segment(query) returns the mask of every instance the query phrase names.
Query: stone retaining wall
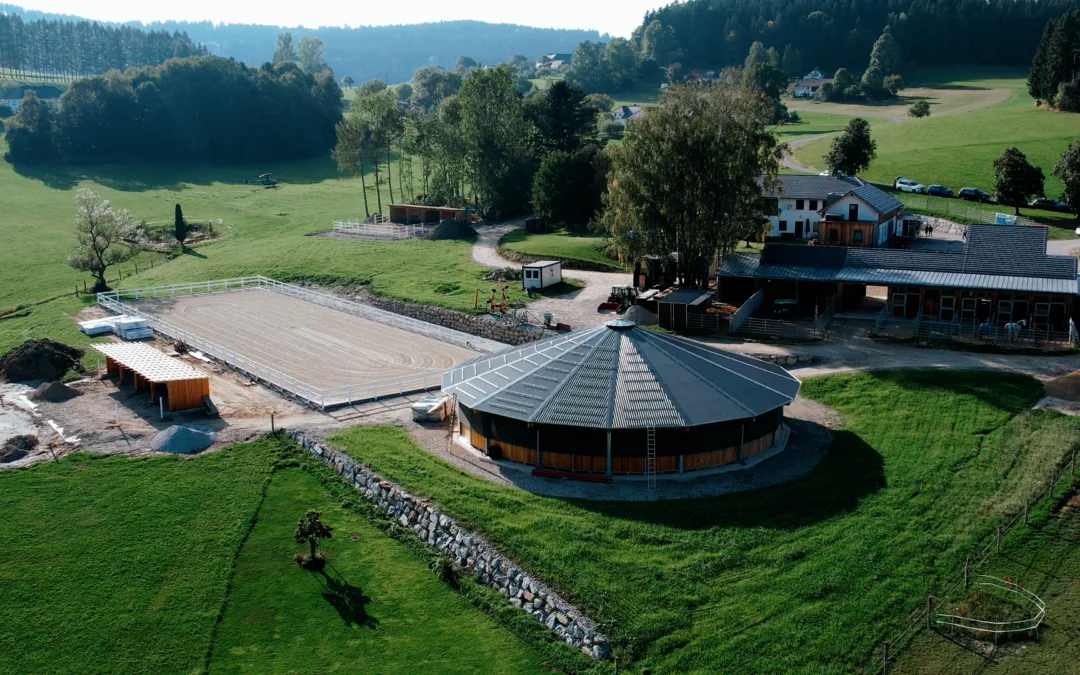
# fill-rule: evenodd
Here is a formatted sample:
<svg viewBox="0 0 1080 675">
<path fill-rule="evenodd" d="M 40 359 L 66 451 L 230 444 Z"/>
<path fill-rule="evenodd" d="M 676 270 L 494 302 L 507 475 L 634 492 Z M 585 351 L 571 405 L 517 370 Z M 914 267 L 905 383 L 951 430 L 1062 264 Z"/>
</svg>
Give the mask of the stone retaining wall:
<svg viewBox="0 0 1080 675">
<path fill-rule="evenodd" d="M 590 261 L 552 256 L 541 256 L 526 254 L 501 247 L 497 247 L 496 252 L 502 259 L 518 263 L 530 263 L 542 260 L 557 260 L 561 262 L 564 269 L 616 273 L 627 272 L 618 268 Z"/>
<path fill-rule="evenodd" d="M 526 326 L 506 320 L 496 319 L 489 315 L 475 315 L 451 309 L 378 296 L 362 290 L 363 291 L 345 294 L 349 299 L 362 302 L 384 310 L 510 345 L 518 345 L 537 340 L 547 336 L 542 328 Z"/>
<path fill-rule="evenodd" d="M 608 639 L 598 631 L 594 622 L 560 597 L 543 583 L 527 574 L 480 536 L 457 525 L 453 519 L 432 505 L 406 492 L 323 441 L 309 436 L 300 431 L 291 430 L 284 433 L 336 471 L 368 501 L 379 507 L 389 518 L 410 529 L 422 540 L 449 557 L 460 567 L 470 572 L 477 581 L 494 589 L 507 598 L 508 602 L 528 613 L 565 641 L 597 659 L 606 658 L 611 654 Z"/>
<path fill-rule="evenodd" d="M 962 235 L 965 225 L 953 221 L 938 217 L 919 214 L 925 227 L 929 223 L 934 229 L 935 234 L 943 233 L 947 233 L 955 235 Z"/>
<path fill-rule="evenodd" d="M 753 354 L 745 354 L 745 356 L 782 366 L 787 365 L 795 365 L 812 363 L 818 361 L 818 357 L 814 356 L 763 353 Z"/>
</svg>

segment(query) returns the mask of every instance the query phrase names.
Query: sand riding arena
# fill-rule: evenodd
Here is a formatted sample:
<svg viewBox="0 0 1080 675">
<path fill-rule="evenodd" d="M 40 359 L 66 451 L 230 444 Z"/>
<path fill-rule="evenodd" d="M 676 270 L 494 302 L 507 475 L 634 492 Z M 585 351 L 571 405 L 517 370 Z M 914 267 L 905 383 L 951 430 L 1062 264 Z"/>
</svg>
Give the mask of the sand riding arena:
<svg viewBox="0 0 1080 675">
<path fill-rule="evenodd" d="M 308 404 L 323 408 L 439 387 L 442 372 L 473 357 L 501 349 L 506 345 L 339 298 L 333 295 L 261 277 L 244 278 L 99 293 L 98 304 L 113 312 L 143 316 L 156 332 L 178 341 Z"/>
</svg>

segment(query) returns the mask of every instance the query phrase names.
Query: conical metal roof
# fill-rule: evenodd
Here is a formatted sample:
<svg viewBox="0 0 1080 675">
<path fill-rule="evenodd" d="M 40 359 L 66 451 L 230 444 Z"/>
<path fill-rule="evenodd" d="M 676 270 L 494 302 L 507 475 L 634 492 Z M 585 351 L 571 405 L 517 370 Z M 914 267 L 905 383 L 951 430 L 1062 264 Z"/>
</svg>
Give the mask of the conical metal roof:
<svg viewBox="0 0 1080 675">
<path fill-rule="evenodd" d="M 602 326 L 562 335 L 472 360 L 443 375 L 443 389 L 471 409 L 536 423 L 605 428 L 631 428 L 692 426 L 755 417 L 793 401 L 801 382 L 779 366 L 636 326 L 630 321 L 616 320 Z"/>
</svg>

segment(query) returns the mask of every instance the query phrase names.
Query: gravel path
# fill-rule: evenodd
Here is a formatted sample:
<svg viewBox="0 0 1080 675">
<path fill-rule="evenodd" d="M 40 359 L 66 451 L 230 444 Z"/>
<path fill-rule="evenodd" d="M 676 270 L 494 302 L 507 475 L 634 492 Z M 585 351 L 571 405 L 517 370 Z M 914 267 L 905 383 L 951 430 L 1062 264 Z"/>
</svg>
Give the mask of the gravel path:
<svg viewBox="0 0 1080 675">
<path fill-rule="evenodd" d="M 788 152 L 785 153 L 782 159 L 782 166 L 801 172 L 816 174 L 821 170 L 811 167 L 805 166 L 797 162 L 794 157 L 794 151 L 799 147 L 830 135 L 835 132 L 830 132 L 797 139 L 788 142 Z"/>
<path fill-rule="evenodd" d="M 575 270 L 563 270 L 563 276 L 584 283 L 585 287 L 563 295 L 543 298 L 530 303 L 529 310 L 538 315 L 548 312 L 553 313 L 556 321 L 566 323 L 576 329 L 596 326 L 612 319 L 614 315 L 597 313 L 596 309 L 599 304 L 606 301 L 612 286 L 628 284 L 631 280 L 629 273 L 615 273 Z M 503 223 L 476 227 L 479 237 L 472 249 L 472 257 L 475 262 L 488 267 L 504 267 L 521 265 L 506 260 L 499 256 L 496 250 L 500 238 L 508 232 L 524 225 L 522 221 L 511 221 Z"/>
</svg>

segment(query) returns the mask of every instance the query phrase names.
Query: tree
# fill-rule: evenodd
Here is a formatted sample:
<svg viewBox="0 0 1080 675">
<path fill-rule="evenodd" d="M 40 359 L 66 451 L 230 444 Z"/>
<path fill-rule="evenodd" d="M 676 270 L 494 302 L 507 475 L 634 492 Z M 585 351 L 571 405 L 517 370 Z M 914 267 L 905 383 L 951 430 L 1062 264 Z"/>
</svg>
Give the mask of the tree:
<svg viewBox="0 0 1080 675">
<path fill-rule="evenodd" d="M 772 109 L 761 103 L 760 94 L 742 85 L 716 82 L 700 86 L 680 85 L 669 87 L 661 96 L 658 106 L 632 125 L 632 129 L 619 146 L 610 148 L 612 162 L 602 222 L 624 260 L 632 261 L 649 254 L 666 255 L 677 251 L 683 285 L 703 287 L 708 281 L 708 269 L 716 254 L 729 253 L 760 218 L 760 176 L 775 176 L 778 169 L 775 139 L 765 126 Z"/>
<path fill-rule="evenodd" d="M 1063 181 L 1064 185 L 1061 198 L 1069 207 L 1072 212 L 1080 219 L 1080 141 L 1074 141 L 1065 151 L 1052 170 L 1051 175 Z"/>
<path fill-rule="evenodd" d="M 855 79 L 846 68 L 840 68 L 835 72 L 832 84 L 832 90 L 835 96 L 835 100 L 843 100 L 853 98 L 857 91 L 857 85 Z M 834 100 L 832 97 L 827 100 Z"/>
<path fill-rule="evenodd" d="M 878 68 L 883 75 L 901 73 L 903 65 L 903 57 L 901 48 L 898 42 L 894 39 L 888 26 L 874 44 L 870 56 L 869 66 Z"/>
<path fill-rule="evenodd" d="M 274 53 L 272 57 L 272 63 L 288 63 L 297 61 L 297 55 L 293 47 L 293 38 L 291 32 L 286 31 L 278 34 Z"/>
<path fill-rule="evenodd" d="M 620 122 L 609 118 L 602 121 L 599 126 L 600 135 L 604 138 L 611 140 L 621 139 L 625 131 L 625 127 Z"/>
<path fill-rule="evenodd" d="M 613 84 L 616 89 L 623 89 L 632 85 L 636 77 L 638 68 L 638 58 L 630 42 L 623 38 L 613 38 L 607 44 L 605 52 L 605 58 L 610 68 Z"/>
<path fill-rule="evenodd" d="M 662 67 L 677 59 L 676 53 L 678 46 L 674 29 L 670 26 L 665 26 L 658 20 L 654 19 L 644 28 L 641 44 L 641 51 L 645 59 L 653 59 Z"/>
<path fill-rule="evenodd" d="M 883 73 L 880 68 L 872 65 L 865 70 L 860 81 L 860 87 L 863 94 L 872 100 L 876 100 L 884 97 L 886 92 Z"/>
<path fill-rule="evenodd" d="M 825 164 L 831 173 L 843 175 L 854 176 L 867 169 L 876 156 L 876 143 L 871 137 L 869 124 L 863 118 L 854 118 L 848 122 L 842 133 L 834 139 L 828 153 L 825 158 Z"/>
<path fill-rule="evenodd" d="M 316 37 L 304 35 L 300 40 L 297 50 L 297 59 L 301 68 L 306 73 L 311 74 L 328 69 L 324 59 L 324 49 L 323 42 Z"/>
<path fill-rule="evenodd" d="M 772 108 L 770 123 L 777 123 L 787 118 L 787 108 L 781 101 L 781 96 L 787 85 L 787 79 L 779 68 L 769 64 L 759 62 L 743 69 L 743 83 L 750 88 L 761 93 L 765 96 Z"/>
<path fill-rule="evenodd" d="M 594 93 L 586 96 L 587 102 L 599 111 L 606 112 L 610 112 L 614 107 L 614 101 L 609 95 L 601 93 Z"/>
<path fill-rule="evenodd" d="M 310 548 L 309 556 L 304 561 L 307 565 L 321 567 L 320 562 L 325 559 L 317 553 L 317 548 L 321 540 L 331 539 L 334 527 L 321 521 L 321 511 L 310 509 L 298 521 L 297 527 L 294 535 L 296 542 L 300 544 L 307 543 Z"/>
<path fill-rule="evenodd" d="M 371 79 L 361 85 L 357 93 L 357 98 L 363 98 L 384 91 L 388 86 L 380 79 Z"/>
<path fill-rule="evenodd" d="M 908 114 L 914 118 L 921 118 L 929 116 L 931 113 L 930 104 L 924 99 L 915 102 L 909 109 Z"/>
<path fill-rule="evenodd" d="M 1041 169 L 1033 166 L 1028 162 L 1025 155 L 1013 146 L 1005 150 L 993 163 L 995 176 L 993 190 L 995 197 L 999 203 L 1013 205 L 1016 215 L 1020 215 L 1020 206 L 1026 204 L 1032 198 L 1043 194 L 1045 177 Z"/>
<path fill-rule="evenodd" d="M 601 208 L 601 200 L 606 184 L 606 170 L 609 165 L 606 157 L 598 144 L 592 143 L 575 152 L 555 151 L 545 156 L 532 180 L 532 197 L 534 212 L 547 222 L 567 225 L 572 228 L 587 225 Z"/>
<path fill-rule="evenodd" d="M 463 81 L 459 74 L 430 67 L 422 67 L 415 72 L 413 78 L 413 103 L 424 109 L 431 109 L 444 99 L 458 92 Z"/>
<path fill-rule="evenodd" d="M 667 83 L 672 85 L 684 83 L 686 81 L 688 74 L 684 66 L 679 61 L 668 65 L 664 70 Z"/>
<path fill-rule="evenodd" d="M 586 93 L 601 92 L 607 90 L 613 86 L 613 74 L 610 63 L 605 58 L 605 47 L 603 43 L 586 40 L 579 43 L 574 53 L 571 67 L 567 73 L 565 80 L 580 85 Z"/>
<path fill-rule="evenodd" d="M 503 65 L 492 69 L 476 71 L 464 81 L 458 97 L 461 108 L 461 137 L 464 148 L 466 177 L 481 205 L 499 215 L 520 211 L 528 202 L 533 170 L 527 144 L 528 128 L 523 114 L 521 95 L 517 90 L 507 68 Z"/>
<path fill-rule="evenodd" d="M 351 114 L 337 124 L 335 129 L 337 142 L 331 153 L 337 165 L 340 172 L 360 175 L 365 212 L 365 217 L 370 216 L 370 211 L 367 196 L 364 174 L 364 159 L 365 151 L 369 147 L 370 133 L 358 114 Z"/>
<path fill-rule="evenodd" d="M 789 77 L 800 77 L 804 72 L 804 67 L 801 52 L 790 44 L 786 44 L 782 59 L 782 71 Z"/>
<path fill-rule="evenodd" d="M 128 211 L 114 208 L 108 200 L 100 201 L 97 193 L 87 189 L 81 189 L 76 193 L 75 222 L 77 246 L 68 259 L 68 264 L 77 270 L 91 273 L 95 279 L 94 292 L 107 291 L 106 272 L 109 267 L 129 260 L 139 253 L 141 246 L 133 219 Z"/>
<path fill-rule="evenodd" d="M 38 98 L 33 90 L 26 88 L 18 113 L 10 122 L 6 123 L 7 129 L 5 136 L 9 148 L 4 158 L 13 164 L 54 159 L 59 156 L 59 146 L 56 136 L 55 114 L 51 106 Z"/>
<path fill-rule="evenodd" d="M 411 99 L 413 92 L 413 87 L 408 83 L 401 83 L 396 88 L 396 97 L 399 102 L 406 103 Z"/>
<path fill-rule="evenodd" d="M 905 86 L 902 76 L 895 74 L 889 74 L 884 79 L 884 89 L 892 96 L 896 96 Z"/>
<path fill-rule="evenodd" d="M 174 212 L 174 237 L 183 250 L 188 234 L 188 225 L 183 216 L 182 209 L 180 204 L 176 204 Z"/>
<path fill-rule="evenodd" d="M 1057 99 L 1062 85 L 1074 82 L 1080 82 L 1080 10 L 1072 10 L 1055 19 L 1051 19 L 1046 25 L 1042 37 L 1037 46 L 1031 64 L 1031 69 L 1028 79 L 1028 91 L 1034 99 L 1047 101 L 1052 105 L 1059 105 Z"/>
<path fill-rule="evenodd" d="M 15 114 L 11 106 L 5 103 L 0 103 L 0 120 L 6 119 L 11 117 Z"/>
<path fill-rule="evenodd" d="M 478 66 L 477 62 L 469 56 L 460 56 L 457 60 L 454 69 L 454 71 L 463 77 L 473 70 L 475 70 Z"/>
<path fill-rule="evenodd" d="M 770 47 L 766 49 L 761 41 L 756 41 L 751 46 L 748 54 L 743 64 L 744 68 L 749 68 L 754 65 L 759 64 L 769 65 L 775 67 L 779 66 L 779 58 L 774 48 Z"/>
<path fill-rule="evenodd" d="M 526 102 L 525 111 L 526 118 L 536 127 L 538 144 L 544 153 L 554 150 L 573 151 L 580 147 L 583 139 L 593 135 L 598 111 L 588 100 L 582 88 L 578 85 L 559 80 L 554 82 L 542 95 L 530 99 Z"/>
<path fill-rule="evenodd" d="M 342 78 L 341 82 L 343 87 L 350 88 L 354 86 L 355 82 L 354 78 L 348 75 L 347 75 Z"/>
</svg>

